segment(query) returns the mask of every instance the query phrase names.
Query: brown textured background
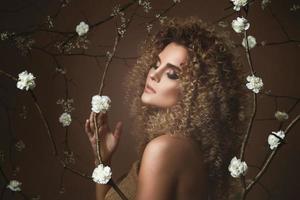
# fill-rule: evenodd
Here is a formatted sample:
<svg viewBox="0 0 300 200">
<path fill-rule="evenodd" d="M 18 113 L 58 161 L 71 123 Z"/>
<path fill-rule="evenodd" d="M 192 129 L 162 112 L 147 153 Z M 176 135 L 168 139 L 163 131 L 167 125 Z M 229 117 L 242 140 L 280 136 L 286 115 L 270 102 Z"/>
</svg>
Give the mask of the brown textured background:
<svg viewBox="0 0 300 200">
<path fill-rule="evenodd" d="M 94 199 L 94 183 L 65 170 L 63 184 L 66 192 L 60 193 L 60 179 L 63 171 L 62 167 L 52 153 L 50 144 L 41 120 L 30 96 L 26 93 L 17 89 L 14 82 L 1 75 L 0 80 L 0 95 L 1 100 L 0 115 L 0 148 L 5 154 L 5 161 L 0 163 L 3 170 L 10 180 L 13 176 L 13 167 L 18 165 L 20 169 L 15 178 L 23 183 L 22 188 L 23 192 L 29 196 L 40 195 L 42 200 L 65 199 Z M 74 99 L 75 109 L 72 113 L 73 121 L 69 131 L 69 143 L 71 148 L 75 153 L 76 164 L 72 166 L 85 173 L 91 174 L 94 166 L 92 152 L 83 128 L 83 124 L 90 112 L 90 102 L 92 95 L 97 94 L 105 60 L 100 58 L 101 67 L 97 67 L 95 59 L 79 56 L 68 56 L 57 59 L 67 70 L 67 76 L 73 80 L 69 87 L 69 96 Z M 51 57 L 38 50 L 32 50 L 31 56 L 26 57 L 22 56 L 12 43 L 0 41 L 0 69 L 10 73 L 15 76 L 25 69 L 36 75 L 37 86 L 34 90 L 38 97 L 39 102 L 50 123 L 60 156 L 62 155 L 65 136 L 64 130 L 58 122 L 58 118 L 62 111 L 61 106 L 56 104 L 57 99 L 64 98 L 65 86 L 62 76 L 52 77 L 55 73 L 55 65 Z M 300 50 L 299 43 L 291 43 L 274 46 L 258 47 L 252 50 L 253 63 L 258 76 L 263 79 L 266 90 L 271 90 L 273 94 L 300 97 L 299 80 L 299 56 Z M 123 120 L 125 125 L 120 145 L 113 159 L 113 170 L 115 179 L 128 170 L 136 157 L 135 147 L 136 143 L 130 134 L 130 127 L 135 125 L 128 120 L 127 106 L 123 102 L 123 91 L 121 85 L 127 70 L 135 63 L 135 59 L 124 60 L 120 59 L 114 59 L 108 73 L 104 94 L 110 96 L 112 100 L 112 108 L 109 115 L 112 130 L 118 120 Z M 287 142 L 276 156 L 270 168 L 261 180 L 262 184 L 266 186 L 273 195 L 270 199 L 296 199 L 300 186 L 299 181 L 300 177 L 299 134 L 299 122 L 292 130 L 287 138 Z M 26 27 L 45 20 L 47 15 L 52 14 L 59 1 L 26 1 L 15 0 L 1 2 L 0 13 L 0 30 L 24 31 Z M 104 18 L 110 14 L 113 6 L 118 3 L 122 4 L 128 1 L 90 0 L 72 0 L 68 7 L 63 9 L 61 14 L 54 23 L 56 30 L 73 31 L 78 23 L 83 20 L 91 24 Z M 232 12 L 232 9 L 223 10 L 230 5 L 227 0 L 217 1 L 181 0 L 183 1 L 170 11 L 167 16 L 186 17 L 192 15 L 198 16 L 204 20 L 212 22 Z M 269 42 L 282 41 L 286 39 L 278 24 L 268 10 L 262 11 L 260 7 L 260 1 L 255 1 L 247 18 L 251 23 L 249 34 L 255 36 L 258 42 L 265 41 Z M 260 166 L 268 150 L 266 141 L 268 134 L 278 128 L 278 123 L 274 121 L 256 120 L 254 125 L 246 154 L 246 160 L 249 165 Z M 117 51 L 117 55 L 121 57 L 137 57 L 139 43 L 147 37 L 144 23 L 147 19 L 136 17 L 128 30 Z M 298 1 L 289 1 L 271 2 L 273 11 L 291 37 L 300 40 L 299 11 L 289 12 L 290 7 Z M 88 37 L 91 43 L 90 53 L 102 54 L 109 50 L 98 45 L 113 45 L 113 35 L 114 19 L 89 32 Z M 266 118 L 272 118 L 275 111 L 274 99 L 258 96 L 258 104 L 257 119 Z M 258 184 L 249 195 L 248 199 L 264 200 L 269 198 Z M 157 1 L 152 0 L 152 13 L 157 13 L 157 8 L 166 8 L 173 2 L 169 0 Z M 287 110 L 296 101 L 288 99 L 278 99 L 279 110 Z M 14 150 L 14 139 L 22 139 L 27 147 L 20 152 Z M 7 190 L 2 199 L 22 199 L 21 195 L 13 195 Z M 28 117 L 25 121 L 19 115 L 24 104 L 28 110 Z M 232 38 L 237 42 L 241 42 L 241 38 L 229 27 L 224 30 L 231 31 Z M 289 121 L 299 114 L 299 106 L 291 113 Z M 47 38 L 45 32 L 34 35 L 42 41 Z M 258 171 L 252 166 L 248 172 L 249 177 Z M 246 61 L 242 47 L 240 49 L 246 65 Z M 230 23 L 236 14 L 226 20 Z M 4 188 L 2 175 L 0 185 Z M 18 11 L 23 5 L 30 5 Z M 158 27 L 156 22 L 153 31 Z M 139 14 L 144 14 L 141 8 Z M 133 12 L 131 7 L 128 12 Z M 11 157 L 8 156 L 11 149 Z"/>
</svg>

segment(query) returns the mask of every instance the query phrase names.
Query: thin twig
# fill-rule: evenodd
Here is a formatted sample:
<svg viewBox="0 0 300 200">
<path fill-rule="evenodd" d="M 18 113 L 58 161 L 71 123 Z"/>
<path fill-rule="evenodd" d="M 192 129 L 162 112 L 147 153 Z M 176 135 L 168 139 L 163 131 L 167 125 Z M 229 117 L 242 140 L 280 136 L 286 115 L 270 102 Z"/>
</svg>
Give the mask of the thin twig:
<svg viewBox="0 0 300 200">
<path fill-rule="evenodd" d="M 263 165 L 263 166 L 259 172 L 257 174 L 253 180 L 247 185 L 246 189 L 243 193 L 243 199 L 247 198 L 246 197 L 246 196 L 250 190 L 260 179 L 264 173 L 265 173 L 269 166 L 272 160 L 276 154 L 279 150 L 282 145 L 282 143 L 280 143 L 277 148 L 273 150 L 271 154 L 270 154 L 268 158 Z M 296 123 L 299 119 L 300 121 L 300 115 L 297 115 L 294 119 L 287 127 L 284 131 L 285 135 L 285 139 L 288 134 L 288 133 L 291 129 Z"/>
</svg>

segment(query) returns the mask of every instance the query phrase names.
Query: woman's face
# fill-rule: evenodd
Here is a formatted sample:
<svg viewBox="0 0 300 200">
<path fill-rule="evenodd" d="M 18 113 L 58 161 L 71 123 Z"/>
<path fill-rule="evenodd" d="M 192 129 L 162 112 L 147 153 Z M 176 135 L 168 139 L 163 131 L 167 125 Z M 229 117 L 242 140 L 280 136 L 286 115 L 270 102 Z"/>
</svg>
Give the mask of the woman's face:
<svg viewBox="0 0 300 200">
<path fill-rule="evenodd" d="M 163 108 L 174 106 L 180 97 L 180 90 L 179 73 L 187 63 L 188 55 L 187 49 L 183 46 L 172 42 L 163 49 L 158 56 L 157 60 L 150 69 L 147 77 L 145 86 L 144 91 L 141 97 L 142 103 Z"/>
</svg>

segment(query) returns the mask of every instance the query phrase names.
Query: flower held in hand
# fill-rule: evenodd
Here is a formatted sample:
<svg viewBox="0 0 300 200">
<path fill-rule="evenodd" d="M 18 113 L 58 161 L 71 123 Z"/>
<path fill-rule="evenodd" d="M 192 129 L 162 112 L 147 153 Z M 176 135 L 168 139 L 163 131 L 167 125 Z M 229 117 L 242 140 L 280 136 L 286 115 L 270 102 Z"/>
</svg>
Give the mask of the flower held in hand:
<svg viewBox="0 0 300 200">
<path fill-rule="evenodd" d="M 96 113 L 101 113 L 99 112 L 105 113 L 106 113 L 106 112 L 110 107 L 111 100 L 110 99 L 108 96 L 104 96 L 96 95 L 92 97 L 92 103 L 91 101 L 92 107 L 92 111 Z"/>
<path fill-rule="evenodd" d="M 99 164 L 94 170 L 92 174 L 93 181 L 100 184 L 107 184 L 111 178 L 112 172 L 111 173 L 111 168 L 108 166 L 104 166 L 103 164 Z"/>
</svg>

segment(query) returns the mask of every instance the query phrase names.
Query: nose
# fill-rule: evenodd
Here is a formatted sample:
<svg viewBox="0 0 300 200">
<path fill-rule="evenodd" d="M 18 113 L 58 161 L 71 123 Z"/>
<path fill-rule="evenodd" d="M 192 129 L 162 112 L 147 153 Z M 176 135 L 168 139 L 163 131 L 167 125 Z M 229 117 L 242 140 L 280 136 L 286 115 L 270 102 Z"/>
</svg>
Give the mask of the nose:
<svg viewBox="0 0 300 200">
<path fill-rule="evenodd" d="M 157 70 L 153 70 L 150 74 L 150 79 L 155 81 L 158 82 L 159 82 L 161 77 L 160 76 L 161 73 L 159 69 L 155 69 Z"/>
<path fill-rule="evenodd" d="M 153 80 L 157 82 L 161 81 L 160 80 L 159 75 L 158 77 L 158 73 L 154 72 L 150 74 L 151 81 L 152 80 Z"/>
</svg>

